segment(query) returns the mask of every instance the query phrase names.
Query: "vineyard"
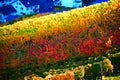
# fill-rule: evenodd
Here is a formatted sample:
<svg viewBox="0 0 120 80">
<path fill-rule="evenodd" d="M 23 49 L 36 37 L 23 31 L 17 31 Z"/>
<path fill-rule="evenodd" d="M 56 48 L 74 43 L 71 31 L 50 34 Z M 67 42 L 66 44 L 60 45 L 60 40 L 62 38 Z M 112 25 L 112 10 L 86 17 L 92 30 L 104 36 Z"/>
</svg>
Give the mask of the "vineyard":
<svg viewBox="0 0 120 80">
<path fill-rule="evenodd" d="M 89 80 L 96 78 L 95 80 L 101 76 L 102 80 L 105 77 L 101 75 L 105 75 L 107 76 L 115 74 L 120 76 L 120 60 L 119 62 L 120 54 L 120 1 L 118 0 L 110 0 L 110 1 L 81 8 L 74 9 L 60 13 L 53 14 L 35 17 L 35 18 L 26 19 L 21 21 L 18 21 L 13 24 L 1 26 L 0 29 L 0 74 L 6 75 L 9 76 L 9 80 L 65 80 L 79 80 L 85 78 Z M 6 80 L 8 79 L 3 79 L 0 75 L 0 79 Z"/>
</svg>

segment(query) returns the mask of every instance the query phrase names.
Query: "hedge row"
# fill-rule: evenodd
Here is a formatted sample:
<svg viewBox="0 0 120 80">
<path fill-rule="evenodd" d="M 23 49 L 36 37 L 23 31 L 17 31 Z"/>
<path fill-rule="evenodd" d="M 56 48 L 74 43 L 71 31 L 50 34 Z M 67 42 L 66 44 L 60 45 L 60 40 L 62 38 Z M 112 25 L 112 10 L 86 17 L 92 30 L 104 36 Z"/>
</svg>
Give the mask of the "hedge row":
<svg viewBox="0 0 120 80">
<path fill-rule="evenodd" d="M 104 61 L 99 62 L 95 62 L 91 64 L 89 64 L 82 66 L 78 66 L 74 68 L 70 69 L 72 70 L 66 69 L 63 71 L 61 69 L 61 72 L 57 70 L 53 69 L 50 69 L 49 72 L 43 72 L 46 73 L 46 77 L 44 78 L 41 77 L 34 74 L 27 76 L 24 77 L 24 80 L 30 80 L 28 79 L 37 80 L 35 79 L 40 80 L 67 80 L 65 79 L 70 80 L 75 80 L 73 79 L 78 80 L 80 80 L 85 78 L 85 76 L 91 76 L 91 78 L 88 79 L 92 79 L 92 75 L 93 76 L 96 77 L 98 74 L 100 78 L 101 73 L 101 69 L 100 64 L 102 65 L 102 70 L 103 68 L 102 75 L 108 72 L 109 72 L 109 73 L 113 71 L 113 65 L 112 65 L 110 60 L 106 58 L 104 59 L 102 60 Z"/>
</svg>

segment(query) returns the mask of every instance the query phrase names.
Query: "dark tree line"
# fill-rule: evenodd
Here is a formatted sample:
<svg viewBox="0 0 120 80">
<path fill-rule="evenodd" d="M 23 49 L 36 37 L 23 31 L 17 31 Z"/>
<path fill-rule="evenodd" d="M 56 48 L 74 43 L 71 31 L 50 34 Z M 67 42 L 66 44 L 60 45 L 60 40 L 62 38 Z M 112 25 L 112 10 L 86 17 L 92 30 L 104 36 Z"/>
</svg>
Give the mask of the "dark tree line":
<svg viewBox="0 0 120 80">
<path fill-rule="evenodd" d="M 94 4 L 92 3 L 96 0 L 82 0 L 83 6 L 89 6 L 87 5 Z"/>
</svg>

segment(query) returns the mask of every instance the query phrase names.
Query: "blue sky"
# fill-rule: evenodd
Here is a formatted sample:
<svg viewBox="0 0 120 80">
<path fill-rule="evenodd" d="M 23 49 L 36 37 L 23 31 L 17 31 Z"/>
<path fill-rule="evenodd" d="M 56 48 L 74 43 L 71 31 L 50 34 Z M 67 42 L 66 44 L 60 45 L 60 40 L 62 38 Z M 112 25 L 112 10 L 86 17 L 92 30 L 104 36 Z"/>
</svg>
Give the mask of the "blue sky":
<svg viewBox="0 0 120 80">
<path fill-rule="evenodd" d="M 40 7 L 41 5 L 40 12 L 41 10 L 40 14 L 42 11 L 46 11 L 47 12 L 48 11 L 47 8 L 48 7 L 52 6 L 51 5 L 51 4 L 49 5 L 48 6 L 49 1 L 47 0 L 37 0 L 40 1 Z M 62 5 L 62 6 L 69 7 L 73 7 L 73 0 L 61 0 L 62 2 L 61 1 Z M 107 0 L 94 0 L 96 1 L 93 3 L 97 4 L 95 3 L 100 3 L 105 1 L 109 1 Z M 9 1 L 7 0 L 0 0 L 0 8 L 2 8 L 2 2 L 5 1 Z M 7 9 L 9 11 L 13 11 L 11 9 Z M 2 11 L 1 10 L 3 9 L 0 9 L 0 14 Z M 32 0 L 30 1 L 34 1 L 36 0 Z M 46 1 L 47 1 L 48 1 L 47 3 Z M 13 1 L 14 1 L 15 0 L 13 0 Z M 76 5 L 76 4 L 75 3 L 75 5 Z M 7 14 L 7 11 L 6 12 Z"/>
</svg>

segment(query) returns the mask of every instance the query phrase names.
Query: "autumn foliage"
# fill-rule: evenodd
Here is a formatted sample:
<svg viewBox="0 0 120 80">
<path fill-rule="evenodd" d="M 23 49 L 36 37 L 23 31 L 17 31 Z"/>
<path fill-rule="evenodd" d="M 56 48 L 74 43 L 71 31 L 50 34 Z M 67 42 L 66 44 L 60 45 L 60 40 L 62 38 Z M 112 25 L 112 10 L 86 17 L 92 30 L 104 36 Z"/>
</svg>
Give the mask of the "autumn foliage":
<svg viewBox="0 0 120 80">
<path fill-rule="evenodd" d="M 44 63 L 46 64 L 51 62 L 55 62 L 60 60 L 64 60 L 70 56 L 87 56 L 103 54 L 110 49 L 116 47 L 120 46 L 120 4 L 119 0 L 115 0 L 107 2 L 106 2 L 82 8 L 76 9 L 66 12 L 53 14 L 36 18 L 21 21 L 17 22 L 14 24 L 1 27 L 0 28 L 0 64 L 2 65 L 9 64 L 7 63 L 12 64 L 13 59 L 17 62 L 13 65 L 18 65 L 26 63 L 34 62 L 36 64 Z"/>
</svg>

